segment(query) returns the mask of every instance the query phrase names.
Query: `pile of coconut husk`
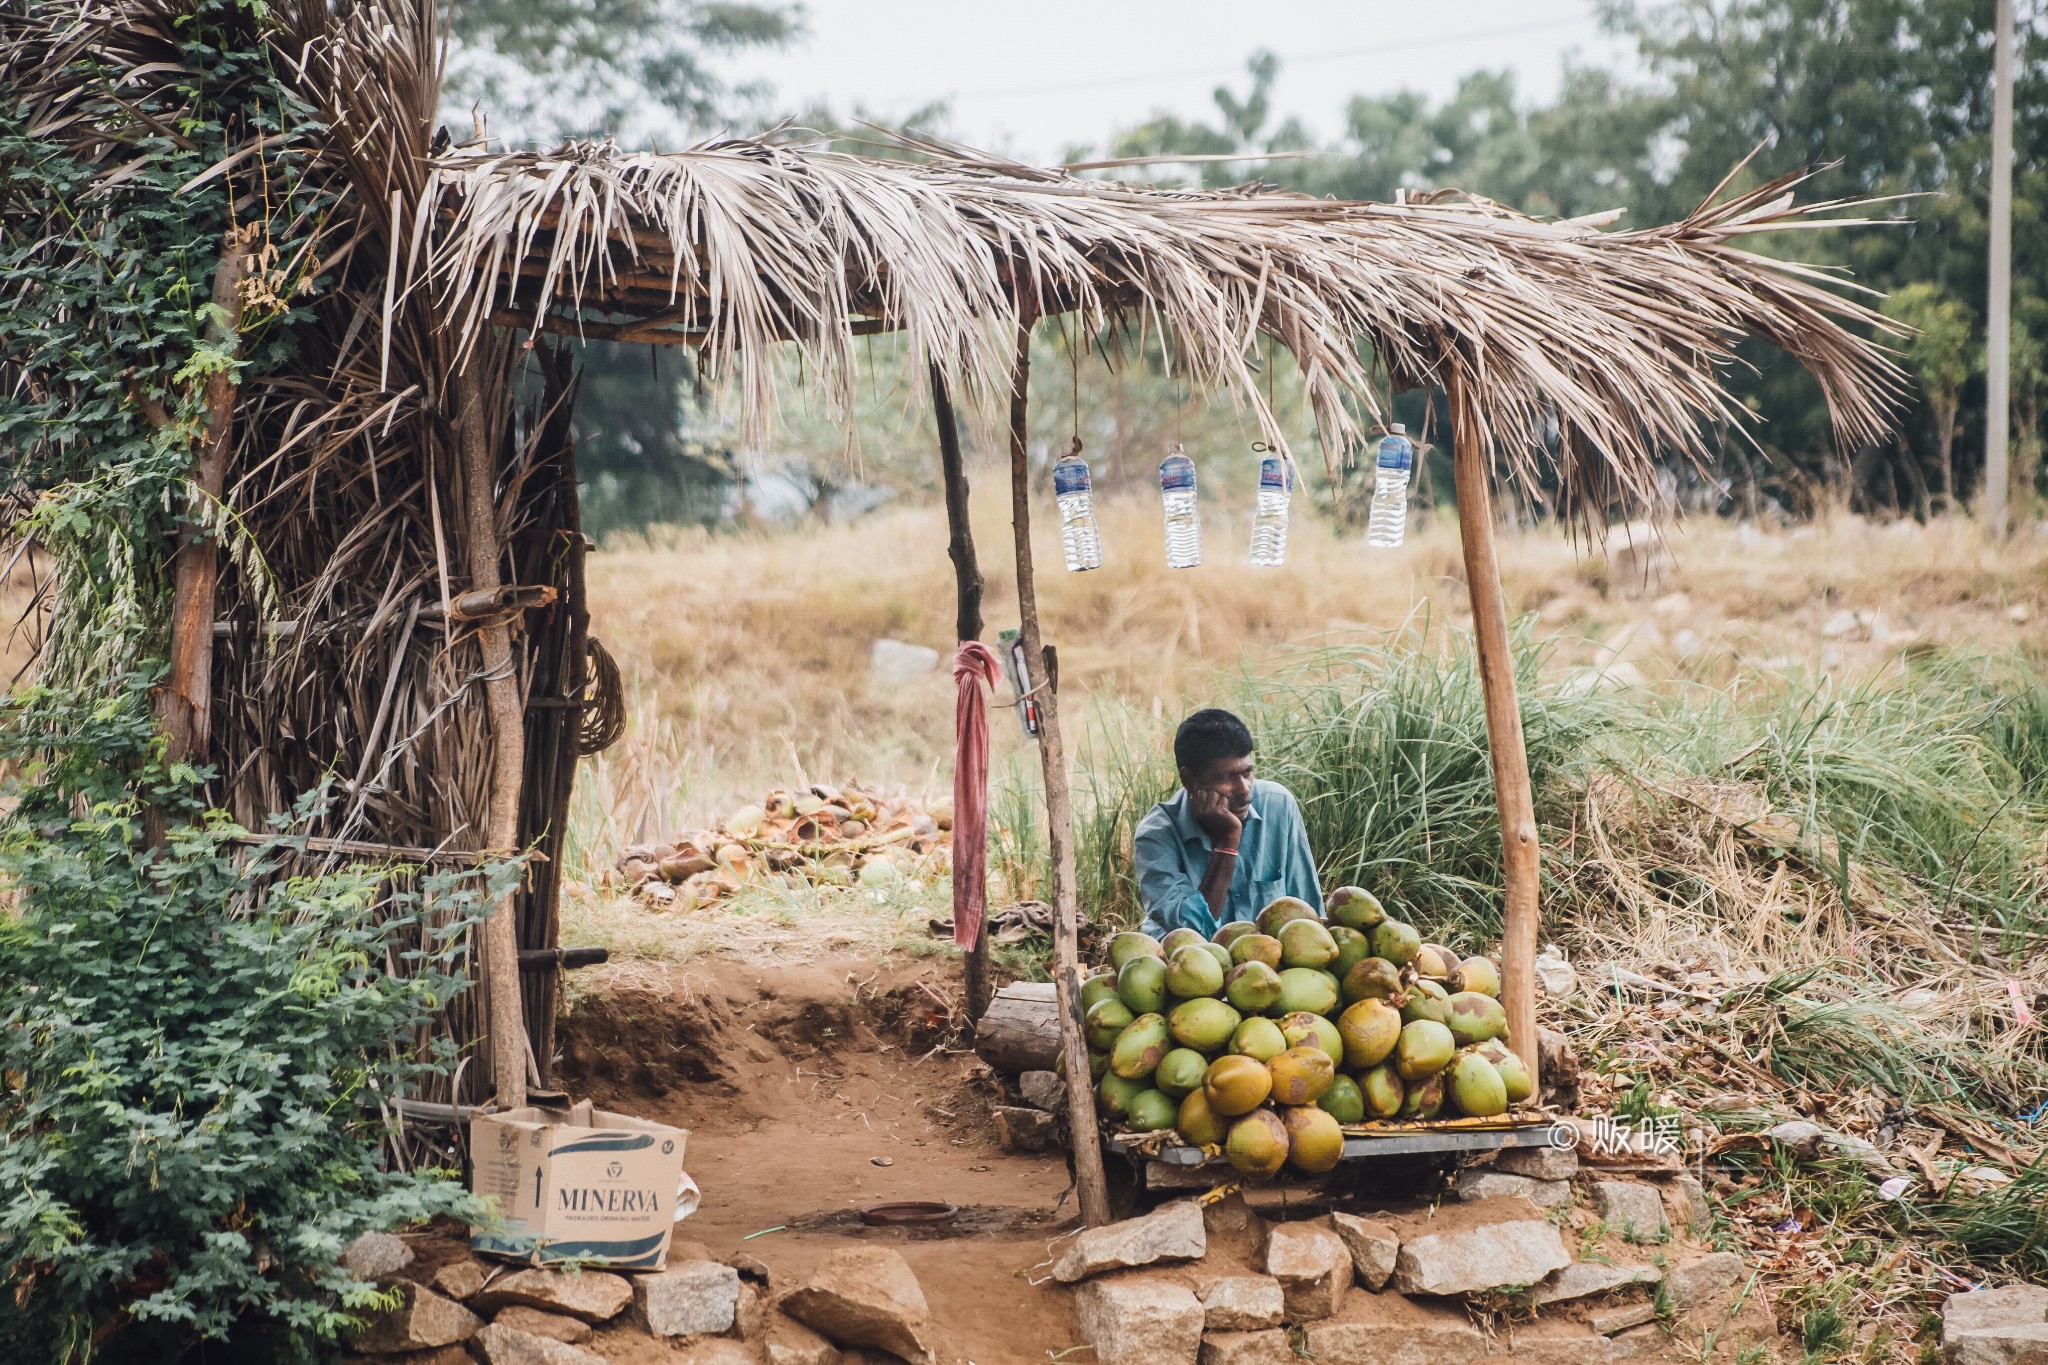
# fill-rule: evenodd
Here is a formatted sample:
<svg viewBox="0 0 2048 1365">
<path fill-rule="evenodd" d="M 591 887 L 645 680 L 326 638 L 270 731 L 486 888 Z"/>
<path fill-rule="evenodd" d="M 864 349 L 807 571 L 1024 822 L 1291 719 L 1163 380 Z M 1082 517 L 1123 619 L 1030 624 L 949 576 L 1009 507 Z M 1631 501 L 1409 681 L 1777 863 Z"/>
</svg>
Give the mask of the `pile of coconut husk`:
<svg viewBox="0 0 2048 1365">
<path fill-rule="evenodd" d="M 741 807 L 711 828 L 688 831 L 668 843 L 626 847 L 619 868 L 641 901 L 660 909 L 689 909 L 727 897 L 748 886 L 796 890 L 810 886 L 860 886 L 881 889 L 912 881 L 931 881 L 951 875 L 951 801 L 928 804 L 908 791 L 819 784 L 798 792 L 776 789 L 760 804 Z"/>
</svg>

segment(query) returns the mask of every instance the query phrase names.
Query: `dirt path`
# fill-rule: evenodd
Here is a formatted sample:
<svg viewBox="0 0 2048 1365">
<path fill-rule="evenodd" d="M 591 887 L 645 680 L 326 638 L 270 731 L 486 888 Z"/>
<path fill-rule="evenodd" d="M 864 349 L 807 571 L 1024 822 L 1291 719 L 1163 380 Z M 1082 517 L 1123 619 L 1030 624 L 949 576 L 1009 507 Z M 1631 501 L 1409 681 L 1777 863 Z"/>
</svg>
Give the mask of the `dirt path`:
<svg viewBox="0 0 2048 1365">
<path fill-rule="evenodd" d="M 744 1251 L 768 1265 L 777 1290 L 794 1284 L 830 1252 L 857 1239 L 897 1246 L 917 1274 L 933 1309 L 942 1361 L 995 1365 L 1039 1361 L 1080 1341 L 1066 1295 L 1027 1283 L 1073 1210 L 1064 1160 L 1008 1156 L 991 1141 L 977 1059 L 943 1047 L 952 979 L 938 964 L 837 961 L 798 967 L 763 967 L 712 958 L 653 974 L 636 969 L 631 985 L 596 983 L 563 1022 L 563 1085 L 601 1105 L 688 1128 L 687 1168 L 704 1193 L 699 1211 L 677 1228 L 677 1241 L 699 1241 L 717 1258 Z M 961 1206 L 968 1233 L 941 1236 L 865 1227 L 854 1216 L 860 1206 L 898 1200 L 934 1200 Z M 667 1359 L 664 1346 L 608 1332 L 600 1348 L 617 1365 Z"/>
</svg>

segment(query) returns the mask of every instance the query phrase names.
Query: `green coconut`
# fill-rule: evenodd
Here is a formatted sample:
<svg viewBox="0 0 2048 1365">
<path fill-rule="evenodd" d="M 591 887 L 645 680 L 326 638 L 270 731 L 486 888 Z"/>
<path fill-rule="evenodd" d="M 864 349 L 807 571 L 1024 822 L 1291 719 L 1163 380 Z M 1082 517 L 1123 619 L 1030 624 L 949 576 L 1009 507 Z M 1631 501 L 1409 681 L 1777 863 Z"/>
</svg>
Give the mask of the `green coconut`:
<svg viewBox="0 0 2048 1365">
<path fill-rule="evenodd" d="M 1388 917 L 1381 903 L 1372 893 L 1355 886 L 1341 886 L 1326 896 L 1326 909 L 1329 917 L 1334 923 L 1359 931 L 1369 931 Z"/>
<path fill-rule="evenodd" d="M 1162 955 L 1169 960 L 1181 948 L 1207 941 L 1199 931 L 1185 926 L 1169 931 L 1160 941 Z"/>
<path fill-rule="evenodd" d="M 1198 998 L 1185 1001 L 1174 1008 L 1168 1016 L 1169 1031 L 1177 1044 L 1204 1053 L 1213 1054 L 1223 1049 L 1242 1020 L 1242 1015 L 1221 1000 L 1210 998 Z"/>
<path fill-rule="evenodd" d="M 1387 999 L 1399 993 L 1401 988 L 1400 972 L 1398 967 L 1383 958 L 1368 956 L 1351 967 L 1342 977 L 1341 990 L 1344 1000 L 1348 1003 L 1366 999 Z"/>
<path fill-rule="evenodd" d="M 1280 1017 L 1277 1021 L 1290 1046 L 1316 1046 L 1330 1056 L 1335 1064 L 1342 1065 L 1346 1055 L 1342 1035 L 1337 1025 L 1325 1016 L 1306 1012 L 1295 1012 Z"/>
<path fill-rule="evenodd" d="M 1355 965 L 1369 957 L 1371 952 L 1370 937 L 1362 932 L 1337 925 L 1330 927 L 1329 932 L 1338 949 L 1336 957 L 1325 966 L 1341 981 Z"/>
<path fill-rule="evenodd" d="M 1506 1112 L 1508 1104 L 1503 1078 L 1490 1062 L 1475 1052 L 1468 1051 L 1458 1056 L 1448 1072 L 1448 1091 L 1450 1099 L 1459 1111 L 1469 1116 L 1483 1118 L 1496 1116 Z"/>
<path fill-rule="evenodd" d="M 1342 1041 L 1346 1063 L 1354 1067 L 1367 1067 L 1379 1064 L 1391 1055 L 1398 1041 L 1403 1024 L 1400 1014 L 1384 1000 L 1366 999 L 1350 1005 L 1339 1018 L 1336 1027 Z"/>
<path fill-rule="evenodd" d="M 1084 1016 L 1089 1046 L 1105 1052 L 1110 1051 L 1123 1031 L 1135 1020 L 1136 1016 L 1120 999 L 1111 998 L 1097 1002 Z"/>
<path fill-rule="evenodd" d="M 1455 1040 L 1446 1026 L 1433 1020 L 1417 1020 L 1405 1024 L 1395 1048 L 1393 1062 L 1404 1080 L 1417 1081 L 1436 1074 L 1449 1065 L 1456 1051 Z"/>
<path fill-rule="evenodd" d="M 1143 955 L 1163 958 L 1165 954 L 1159 941 L 1137 931 L 1119 932 L 1112 940 L 1107 951 L 1112 971 L 1118 971 L 1131 957 Z"/>
<path fill-rule="evenodd" d="M 1281 968 L 1282 948 L 1279 940 L 1272 936 L 1256 932 L 1238 936 L 1230 946 L 1233 962 L 1239 964 L 1254 961 L 1260 962 L 1277 971 Z"/>
<path fill-rule="evenodd" d="M 1237 920 L 1221 925 L 1213 937 L 1213 941 L 1227 949 L 1231 947 L 1237 938 L 1257 932 L 1256 922 L 1249 920 Z"/>
<path fill-rule="evenodd" d="M 1158 1089 L 1177 1100 L 1200 1087 L 1210 1062 L 1200 1053 L 1188 1048 L 1174 1048 L 1167 1051 L 1158 1064 L 1154 1076 L 1154 1083 Z"/>
<path fill-rule="evenodd" d="M 1245 1055 L 1263 1063 L 1287 1049 L 1290 1044 L 1275 1021 L 1265 1017 L 1251 1017 L 1243 1020 L 1233 1034 L 1229 1046 L 1232 1053 Z"/>
<path fill-rule="evenodd" d="M 1406 966 L 1418 956 L 1422 945 L 1419 933 L 1413 926 L 1397 920 L 1387 919 L 1372 928 L 1371 935 L 1374 955 L 1388 961 L 1397 967 Z"/>
<path fill-rule="evenodd" d="M 1449 995 L 1437 981 L 1419 977 L 1409 988 L 1400 1012 L 1404 1020 L 1430 1019 L 1440 1023 L 1448 1024 L 1452 1011 Z"/>
<path fill-rule="evenodd" d="M 1507 1028 L 1507 1017 L 1503 1006 L 1496 998 L 1474 991 L 1463 991 L 1448 998 L 1449 1014 L 1444 1021 L 1460 1045 L 1470 1045 L 1490 1041 L 1500 1036 Z"/>
<path fill-rule="evenodd" d="M 1118 982 L 1119 974 L 1115 972 L 1105 972 L 1089 976 L 1083 983 L 1080 996 L 1081 1009 L 1084 1014 L 1101 1000 L 1119 998 Z"/>
<path fill-rule="evenodd" d="M 1098 1100 L 1109 1115 L 1116 1118 L 1125 1118 L 1128 1114 L 1131 1100 L 1151 1089 L 1148 1079 L 1130 1080 L 1117 1076 L 1112 1072 L 1103 1076 L 1098 1083 L 1096 1092 Z"/>
<path fill-rule="evenodd" d="M 1168 959 L 1164 981 L 1166 988 L 1172 995 L 1183 1000 L 1218 996 L 1224 987 L 1224 969 L 1206 949 L 1204 944 L 1198 942 L 1182 946 Z"/>
<path fill-rule="evenodd" d="M 1311 968 L 1289 968 L 1278 973 L 1282 988 L 1280 999 L 1274 1008 L 1283 1013 L 1303 1012 L 1325 1015 L 1335 1012 L 1340 993 L 1330 985 L 1331 979 L 1327 973 Z"/>
<path fill-rule="evenodd" d="M 1390 1119 L 1398 1114 L 1406 1094 L 1406 1084 L 1390 1062 L 1385 1062 L 1364 1072 L 1360 1079 L 1360 1087 L 1368 1114 L 1374 1119 Z"/>
<path fill-rule="evenodd" d="M 1139 1016 L 1121 1032 L 1111 1051 L 1111 1071 L 1120 1078 L 1134 1080 L 1151 1077 L 1170 1048 L 1166 1018 L 1156 1013 L 1148 1013 Z"/>
<path fill-rule="evenodd" d="M 1261 1014 L 1279 1003 L 1282 991 L 1279 974 L 1263 962 L 1249 961 L 1233 966 L 1225 978 L 1224 998 L 1243 1014 Z"/>
<path fill-rule="evenodd" d="M 1134 1014 L 1157 1013 L 1165 1007 L 1167 994 L 1167 964 L 1158 958 L 1142 955 L 1130 958 L 1116 975 L 1116 995 Z"/>
<path fill-rule="evenodd" d="M 1281 927 L 1287 923 L 1299 919 L 1314 919 L 1318 917 L 1313 907 L 1299 898 L 1283 896 L 1269 903 L 1258 915 L 1256 923 L 1261 933 L 1277 937 Z"/>
<path fill-rule="evenodd" d="M 1230 1128 L 1225 1144 L 1226 1156 L 1235 1169 L 1246 1175 L 1270 1175 L 1279 1171 L 1286 1161 L 1290 1150 L 1289 1133 L 1277 1115 L 1266 1109 L 1257 1109 L 1237 1120 Z"/>
<path fill-rule="evenodd" d="M 1126 1123 L 1129 1128 L 1138 1131 L 1153 1131 L 1175 1127 L 1179 1107 L 1173 1099 L 1156 1089 L 1149 1089 L 1139 1093 L 1129 1101 Z"/>
<path fill-rule="evenodd" d="M 1324 968 L 1337 958 L 1338 948 L 1328 930 L 1320 921 L 1312 919 L 1296 919 L 1283 925 L 1278 936 L 1282 946 L 1282 967 Z"/>
<path fill-rule="evenodd" d="M 1363 1123 L 1366 1112 L 1365 1101 L 1359 1083 L 1348 1075 L 1339 1074 L 1333 1081 L 1330 1087 L 1316 1103 L 1341 1124 Z"/>
</svg>

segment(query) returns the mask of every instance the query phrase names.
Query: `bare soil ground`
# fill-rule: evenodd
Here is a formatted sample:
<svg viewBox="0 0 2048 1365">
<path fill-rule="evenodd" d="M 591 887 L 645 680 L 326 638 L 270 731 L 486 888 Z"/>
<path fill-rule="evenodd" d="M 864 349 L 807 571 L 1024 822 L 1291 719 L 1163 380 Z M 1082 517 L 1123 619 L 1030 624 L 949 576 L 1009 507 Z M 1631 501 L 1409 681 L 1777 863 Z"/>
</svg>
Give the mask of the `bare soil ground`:
<svg viewBox="0 0 2048 1365">
<path fill-rule="evenodd" d="M 624 988 L 588 992 L 562 1023 L 563 1084 L 605 1106 L 690 1129 L 685 1165 L 704 1193 L 699 1211 L 676 1228 L 678 1242 L 697 1241 L 718 1259 L 745 1251 L 768 1265 L 776 1290 L 796 1283 L 830 1252 L 857 1239 L 896 1246 L 916 1272 L 931 1305 L 942 1359 L 989 1365 L 1038 1361 L 1081 1342 L 1066 1293 L 1032 1286 L 1073 1208 L 1063 1159 L 1006 1155 L 992 1142 L 978 1060 L 948 1045 L 958 988 L 940 963 L 834 960 L 801 966 L 765 966 L 707 957 L 657 973 L 642 967 Z M 855 1216 L 862 1205 L 907 1200 L 946 1202 L 962 1208 L 961 1226 L 944 1236 L 866 1227 Z M 615 1328 L 590 1343 L 616 1365 L 667 1358 L 664 1347 Z"/>
</svg>

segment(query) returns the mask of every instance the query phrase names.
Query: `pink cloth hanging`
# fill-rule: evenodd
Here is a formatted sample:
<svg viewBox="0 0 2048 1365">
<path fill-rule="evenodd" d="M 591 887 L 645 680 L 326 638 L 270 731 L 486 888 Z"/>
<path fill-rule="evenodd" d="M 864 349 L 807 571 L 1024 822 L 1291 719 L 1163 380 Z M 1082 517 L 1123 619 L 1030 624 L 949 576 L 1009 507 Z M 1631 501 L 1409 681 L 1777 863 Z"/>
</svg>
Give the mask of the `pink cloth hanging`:
<svg viewBox="0 0 2048 1365">
<path fill-rule="evenodd" d="M 970 951 L 979 940 L 986 907 L 986 831 L 990 753 L 988 700 L 983 687 L 994 688 L 1003 680 L 1003 670 L 996 654 L 979 640 L 960 643 L 953 670 L 958 689 L 956 709 L 956 754 L 952 850 L 953 922 L 956 945 Z"/>
</svg>

